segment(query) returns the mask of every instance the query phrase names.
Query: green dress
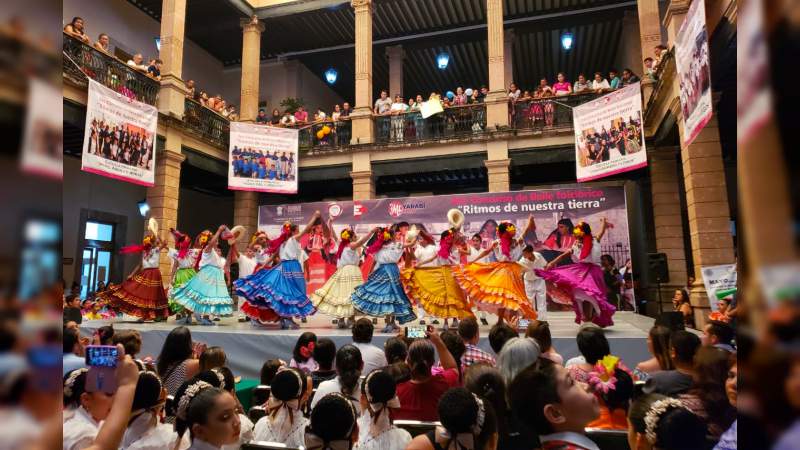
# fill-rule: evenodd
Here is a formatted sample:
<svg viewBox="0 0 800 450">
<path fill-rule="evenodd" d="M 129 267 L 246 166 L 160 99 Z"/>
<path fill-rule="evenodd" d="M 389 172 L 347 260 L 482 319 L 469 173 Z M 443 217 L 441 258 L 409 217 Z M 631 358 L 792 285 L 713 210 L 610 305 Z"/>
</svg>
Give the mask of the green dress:
<svg viewBox="0 0 800 450">
<path fill-rule="evenodd" d="M 179 314 L 184 312 L 185 308 L 173 299 L 172 293 L 184 285 L 195 276 L 197 272 L 194 267 L 198 252 L 198 249 L 190 249 L 183 258 L 178 258 L 178 251 L 174 249 L 169 253 L 179 267 L 175 274 L 172 286 L 169 293 L 168 304 L 171 314 Z"/>
</svg>

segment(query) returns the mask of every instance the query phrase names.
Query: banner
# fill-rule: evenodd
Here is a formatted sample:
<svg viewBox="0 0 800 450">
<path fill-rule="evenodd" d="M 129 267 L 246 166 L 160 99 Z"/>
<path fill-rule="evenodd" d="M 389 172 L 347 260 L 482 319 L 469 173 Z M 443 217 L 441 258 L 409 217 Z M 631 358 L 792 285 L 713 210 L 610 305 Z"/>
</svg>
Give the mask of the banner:
<svg viewBox="0 0 800 450">
<path fill-rule="evenodd" d="M 37 174 L 59 179 L 63 179 L 63 105 L 62 92 L 50 84 L 38 78 L 31 78 L 29 85 L 26 116 L 20 163 L 22 170 L 28 173 Z"/>
<path fill-rule="evenodd" d="M 426 119 L 436 114 L 443 112 L 443 108 L 441 103 L 438 98 L 421 103 L 420 112 L 423 119 Z"/>
<path fill-rule="evenodd" d="M 156 107 L 139 102 L 114 91 L 90 79 L 88 87 L 87 113 L 82 156 L 82 170 L 149 187 L 154 185 L 155 159 L 155 146 L 158 112 Z"/>
<path fill-rule="evenodd" d="M 228 182 L 228 189 L 280 193 L 297 193 L 298 185 L 298 130 L 254 124 L 231 122 L 230 131 Z"/>
<path fill-rule="evenodd" d="M 579 182 L 589 181 L 648 166 L 643 128 L 641 93 L 640 83 L 635 83 L 610 93 L 594 100 L 573 108 L 573 118 L 576 137 L 576 177 Z"/>
<path fill-rule="evenodd" d="M 709 299 L 709 303 L 712 311 L 717 311 L 717 293 L 732 290 L 736 291 L 737 279 L 737 270 L 735 264 L 728 264 L 724 265 L 704 267 L 701 270 L 704 285 Z"/>
<path fill-rule="evenodd" d="M 709 53 L 704 0 L 694 0 L 691 5 L 678 34 L 675 46 L 676 65 L 680 83 L 680 98 L 684 123 L 684 144 L 691 144 L 699 133 L 712 117 L 712 103 L 710 83 L 710 70 Z"/>
<path fill-rule="evenodd" d="M 324 218 L 333 217 L 336 236 L 346 227 L 352 227 L 358 236 L 368 233 L 374 228 L 404 221 L 428 232 L 438 239 L 439 235 L 449 227 L 446 216 L 448 209 L 458 208 L 465 214 L 463 231 L 467 236 L 480 235 L 482 248 L 487 248 L 496 237 L 496 226 L 502 221 L 513 221 L 522 232 L 530 214 L 535 218 L 536 230 L 525 236 L 525 240 L 550 261 L 559 253 L 547 250 L 544 243 L 561 218 L 569 218 L 575 223 L 584 220 L 597 232 L 604 216 L 613 225 L 603 237 L 600 244 L 603 253 L 611 255 L 620 269 L 631 259 L 624 187 L 590 187 L 576 186 L 561 189 L 381 199 L 373 200 L 321 202 L 281 205 L 263 205 L 259 207 L 259 230 L 266 231 L 271 238 L 276 238 L 283 223 L 290 220 L 303 227 L 318 209 Z M 323 225 L 316 225 L 312 231 L 300 240 L 309 255 L 305 269 L 309 277 L 308 289 L 311 293 L 335 271 L 335 265 L 325 252 L 335 252 L 334 246 L 324 249 Z M 318 267 L 315 261 L 324 260 L 328 267 Z M 633 298 L 625 298 L 629 303 L 628 309 L 632 310 Z"/>
<path fill-rule="evenodd" d="M 737 64 L 737 140 L 740 145 L 747 143 L 762 127 L 772 119 L 773 103 L 771 76 L 771 67 L 767 42 L 768 36 L 765 32 L 764 15 L 765 6 L 763 0 L 750 0 L 742 5 L 741 14 L 737 14 L 738 23 L 737 28 L 737 60 L 748 62 L 744 64 Z"/>
</svg>

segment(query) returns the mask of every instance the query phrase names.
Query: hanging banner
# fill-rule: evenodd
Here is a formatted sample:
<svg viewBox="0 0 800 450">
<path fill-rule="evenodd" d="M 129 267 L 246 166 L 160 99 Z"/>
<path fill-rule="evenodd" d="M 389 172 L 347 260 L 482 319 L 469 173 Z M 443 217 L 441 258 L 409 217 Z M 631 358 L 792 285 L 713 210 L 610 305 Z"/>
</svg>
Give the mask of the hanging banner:
<svg viewBox="0 0 800 450">
<path fill-rule="evenodd" d="M 737 64 L 737 140 L 740 145 L 747 143 L 760 129 L 772 119 L 773 101 L 771 78 L 771 69 L 767 40 L 768 36 L 765 32 L 764 15 L 765 6 L 763 0 L 751 0 L 741 5 L 742 11 L 737 16 L 738 20 L 737 31 L 737 61 L 747 61 L 747 64 Z"/>
<path fill-rule="evenodd" d="M 723 265 L 703 267 L 701 270 L 703 281 L 709 299 L 709 303 L 712 311 L 717 311 L 717 307 L 718 293 L 722 294 L 722 298 L 730 292 L 735 292 L 737 284 L 737 269 L 735 264 L 727 264 Z"/>
<path fill-rule="evenodd" d="M 24 134 L 20 162 L 22 170 L 28 173 L 47 176 L 58 179 L 63 179 L 63 102 L 61 90 L 38 78 L 32 78 L 29 83 L 29 89 Z"/>
<path fill-rule="evenodd" d="M 635 83 L 610 93 L 602 97 L 573 108 L 573 119 L 576 138 L 576 177 L 579 182 L 589 181 L 648 166 L 643 129 L 641 93 L 640 83 Z"/>
<path fill-rule="evenodd" d="M 114 91 L 90 79 L 88 87 L 87 113 L 82 156 L 82 170 L 145 186 L 153 186 L 155 169 L 155 146 L 158 112 L 156 107 L 139 102 Z"/>
<path fill-rule="evenodd" d="M 554 238 L 548 239 L 561 218 L 570 218 L 575 224 L 584 220 L 598 233 L 604 216 L 613 226 L 607 230 L 600 243 L 602 252 L 612 256 L 620 269 L 630 260 L 630 244 L 624 188 L 620 186 L 583 187 L 577 186 L 560 189 L 382 199 L 372 200 L 321 202 L 281 205 L 262 205 L 259 209 L 259 230 L 266 231 L 271 238 L 277 237 L 284 222 L 290 220 L 302 227 L 318 209 L 324 219 L 333 218 L 333 227 L 337 237 L 345 227 L 353 228 L 357 235 L 368 233 L 375 227 L 404 222 L 425 230 L 436 238 L 449 227 L 446 213 L 453 208 L 459 208 L 466 217 L 462 229 L 469 238 L 477 234 L 481 240 L 481 248 L 487 248 L 496 237 L 496 226 L 502 221 L 513 221 L 521 234 L 531 213 L 535 218 L 536 230 L 525 235 L 525 240 L 550 261 L 566 249 L 557 247 Z M 336 251 L 335 243 L 325 247 L 325 228 L 318 224 L 299 241 L 309 256 L 305 268 L 309 281 L 309 292 L 324 283 L 335 270 L 335 262 L 328 255 Z M 633 310 L 633 298 L 626 291 L 622 296 L 623 308 Z M 554 309 L 565 307 L 565 303 L 551 294 Z M 570 247 L 572 240 L 570 236 L 562 242 L 562 247 Z M 369 263 L 362 266 L 368 271 Z"/>
<path fill-rule="evenodd" d="M 711 93 L 709 52 L 704 0 L 694 0 L 691 5 L 678 34 L 675 46 L 676 65 L 680 83 L 680 99 L 684 124 L 684 144 L 691 144 L 702 129 L 710 120 L 713 114 Z"/>
<path fill-rule="evenodd" d="M 230 129 L 228 189 L 280 193 L 297 193 L 298 185 L 298 130 L 254 124 L 231 122 Z"/>
</svg>

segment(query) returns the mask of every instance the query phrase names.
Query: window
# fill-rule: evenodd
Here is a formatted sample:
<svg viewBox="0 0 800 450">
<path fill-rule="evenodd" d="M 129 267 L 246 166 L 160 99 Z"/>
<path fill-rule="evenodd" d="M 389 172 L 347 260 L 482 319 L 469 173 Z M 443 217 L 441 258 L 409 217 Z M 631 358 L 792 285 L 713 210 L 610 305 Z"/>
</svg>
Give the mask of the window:
<svg viewBox="0 0 800 450">
<path fill-rule="evenodd" d="M 113 241 L 113 225 L 96 222 L 86 221 L 85 239 L 107 242 Z"/>
</svg>

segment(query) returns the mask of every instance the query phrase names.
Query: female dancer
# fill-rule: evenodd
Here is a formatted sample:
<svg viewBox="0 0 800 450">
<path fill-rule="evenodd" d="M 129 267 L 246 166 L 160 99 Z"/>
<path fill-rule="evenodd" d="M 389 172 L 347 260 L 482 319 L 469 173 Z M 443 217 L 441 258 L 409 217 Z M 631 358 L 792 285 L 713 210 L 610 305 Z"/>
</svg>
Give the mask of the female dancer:
<svg viewBox="0 0 800 450">
<path fill-rule="evenodd" d="M 408 251 L 404 252 L 401 273 L 403 284 L 407 294 L 417 308 L 418 316 L 420 320 L 420 325 L 425 325 L 425 316 L 426 312 L 422 304 L 417 296 L 411 294 L 408 289 L 412 277 L 415 272 L 415 268 L 432 268 L 436 266 L 436 261 L 438 249 L 432 236 L 424 229 L 418 230 L 416 246 Z M 438 325 L 437 315 L 433 315 L 432 320 L 433 324 Z M 416 265 L 412 266 L 412 261 L 416 261 Z"/>
<path fill-rule="evenodd" d="M 171 313 L 176 315 L 177 322 L 187 325 L 191 325 L 191 314 L 186 314 L 185 320 L 182 316 L 184 309 L 180 304 L 176 303 L 172 297 L 172 292 L 181 287 L 196 275 L 195 264 L 199 256 L 199 249 L 195 248 L 189 248 L 192 246 L 191 237 L 177 230 L 171 228 L 170 231 L 175 239 L 175 248 L 169 251 L 169 255 L 173 260 L 171 279 L 171 287 L 169 293 L 168 305 Z"/>
<path fill-rule="evenodd" d="M 373 230 L 374 238 L 368 245 L 367 254 L 373 255 L 377 266 L 369 276 L 366 282 L 355 289 L 351 297 L 353 305 L 355 309 L 373 317 L 387 316 L 387 325 L 382 332 L 389 333 L 400 329 L 395 322 L 395 318 L 402 324 L 415 320 L 416 316 L 401 283 L 400 271 L 397 264 L 405 249 L 414 245 L 416 239 L 406 243 L 395 241 L 394 235 L 390 229 L 379 227 Z"/>
<path fill-rule="evenodd" d="M 367 234 L 359 240 L 353 230 L 346 228 L 341 232 L 337 251 L 335 255 L 337 270 L 326 282 L 323 286 L 315 291 L 311 296 L 312 303 L 320 312 L 337 318 L 337 327 L 342 329 L 347 327 L 346 319 L 354 320 L 354 312 L 351 297 L 355 289 L 364 282 L 359 267 L 360 255 L 359 248 L 366 242 L 371 234 Z M 333 240 L 337 239 L 332 232 Z M 332 231 L 332 224 L 328 227 Z"/>
<path fill-rule="evenodd" d="M 573 248 L 563 253 L 548 264 L 544 270 L 536 269 L 536 274 L 548 281 L 554 283 L 560 290 L 555 292 L 564 292 L 570 295 L 570 299 L 576 314 L 575 323 L 591 321 L 602 327 L 613 325 L 612 316 L 616 310 L 614 306 L 607 302 L 603 271 L 600 265 L 601 250 L 599 243 L 609 224 L 603 217 L 601 231 L 597 236 L 593 238 L 590 226 L 584 222 L 580 222 L 574 229 L 573 234 L 577 238 Z M 559 266 L 559 262 L 566 259 L 573 259 L 575 263 Z"/>
<path fill-rule="evenodd" d="M 473 301 L 481 308 L 497 314 L 499 323 L 504 320 L 507 311 L 515 313 L 520 312 L 523 316 L 533 319 L 537 317 L 527 298 L 522 275 L 523 267 L 516 262 L 521 258 L 524 245 L 523 238 L 516 238 L 516 227 L 512 223 L 503 222 L 496 228 L 499 239 L 494 241 L 491 247 L 482 252 L 478 257 L 483 257 L 493 251 L 497 261 L 487 264 L 472 264 L 458 268 L 453 272 L 459 284 Z M 528 233 L 533 227 L 533 219 L 530 215 L 527 226 L 522 236 Z"/>
<path fill-rule="evenodd" d="M 119 253 L 125 254 L 141 253 L 141 261 L 125 281 L 118 285 L 112 286 L 105 291 L 97 294 L 97 299 L 107 301 L 114 309 L 139 318 L 140 323 L 146 320 L 164 321 L 169 315 L 168 303 L 159 268 L 160 251 L 167 245 L 159 239 L 153 231 L 147 230 L 141 245 L 124 246 Z"/>
<path fill-rule="evenodd" d="M 292 320 L 296 316 L 304 318 L 313 313 L 315 309 L 306 292 L 306 281 L 304 277 L 300 260 L 305 254 L 299 243 L 299 238 L 311 231 L 313 225 L 320 217 L 320 212 L 316 211 L 301 233 L 298 226 L 287 221 L 282 228 L 281 235 L 270 242 L 268 252 L 272 254 L 279 253 L 280 263 L 268 270 L 259 271 L 246 278 L 237 280 L 234 284 L 237 294 L 245 298 L 246 303 L 242 305 L 242 311 L 253 319 L 263 321 L 280 321 L 282 329 L 298 329 L 299 325 Z"/>
<path fill-rule="evenodd" d="M 200 257 L 197 263 L 199 270 L 196 275 L 185 284 L 173 292 L 173 299 L 188 310 L 193 312 L 201 325 L 214 325 L 212 321 L 208 319 L 208 315 L 219 315 L 223 316 L 231 314 L 233 302 L 229 294 L 225 281 L 223 269 L 226 260 L 221 256 L 218 243 L 221 234 L 228 229 L 225 225 L 221 225 L 213 236 L 209 238 L 211 234 L 209 230 L 204 231 L 198 236 L 196 245 L 200 250 Z"/>
</svg>

